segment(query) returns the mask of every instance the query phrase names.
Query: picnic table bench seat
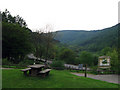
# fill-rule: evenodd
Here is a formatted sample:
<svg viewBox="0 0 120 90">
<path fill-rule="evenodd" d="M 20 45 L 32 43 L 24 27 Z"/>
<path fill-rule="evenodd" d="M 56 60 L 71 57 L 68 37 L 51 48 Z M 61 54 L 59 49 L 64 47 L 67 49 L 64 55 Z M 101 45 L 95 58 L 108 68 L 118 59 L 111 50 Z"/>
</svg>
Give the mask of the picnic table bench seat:
<svg viewBox="0 0 120 90">
<path fill-rule="evenodd" d="M 38 73 L 44 77 L 47 76 L 52 69 L 46 69 L 41 71 Z"/>
<path fill-rule="evenodd" d="M 31 69 L 32 68 L 28 68 L 20 70 L 23 71 L 25 76 L 27 75 L 27 71 L 29 71 L 29 74 Z"/>
</svg>

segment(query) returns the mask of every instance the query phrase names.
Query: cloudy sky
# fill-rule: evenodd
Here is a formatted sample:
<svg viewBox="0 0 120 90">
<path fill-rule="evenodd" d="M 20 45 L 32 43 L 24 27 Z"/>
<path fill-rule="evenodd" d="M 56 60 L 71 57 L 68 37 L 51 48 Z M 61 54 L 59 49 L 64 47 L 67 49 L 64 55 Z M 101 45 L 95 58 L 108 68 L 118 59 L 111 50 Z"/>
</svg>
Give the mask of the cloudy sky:
<svg viewBox="0 0 120 90">
<path fill-rule="evenodd" d="M 53 31 L 62 30 L 99 30 L 105 28 L 110 27 L 117 24 L 118 22 L 118 4 L 119 0 L 3 0 L 1 1 L 0 2 L 0 10 L 3 11 L 6 9 L 8 9 L 11 13 L 14 16 L 19 15 L 24 18 L 24 19 L 27 23 L 29 28 L 34 31 L 38 29 L 42 28 L 47 24 L 48 24 L 52 25 L 53 29 Z"/>
</svg>

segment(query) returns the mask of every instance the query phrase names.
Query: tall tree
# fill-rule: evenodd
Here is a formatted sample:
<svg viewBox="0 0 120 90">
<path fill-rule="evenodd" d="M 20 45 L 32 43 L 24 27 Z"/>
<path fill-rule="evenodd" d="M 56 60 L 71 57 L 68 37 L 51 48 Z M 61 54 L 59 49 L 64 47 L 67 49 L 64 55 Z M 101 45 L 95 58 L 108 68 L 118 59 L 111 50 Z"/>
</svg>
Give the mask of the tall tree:
<svg viewBox="0 0 120 90">
<path fill-rule="evenodd" d="M 43 28 L 39 30 L 38 30 L 32 34 L 33 38 L 33 40 L 35 47 L 35 53 L 36 57 L 43 58 L 45 58 L 45 62 L 46 61 L 49 59 L 54 58 L 55 52 L 54 54 L 55 48 L 54 47 L 56 40 L 55 42 L 54 38 L 56 34 L 57 33 L 54 33 L 51 31 L 52 29 L 50 25 L 46 25 L 45 28 Z"/>
<path fill-rule="evenodd" d="M 23 26 L 22 26 L 19 24 L 17 23 L 16 25 L 16 20 L 13 18 L 16 18 L 12 16 L 9 11 L 6 10 L 6 11 L 2 13 L 3 18 L 1 19 L 3 19 L 2 24 L 2 48 L 3 46 L 2 53 L 3 51 L 2 57 L 4 58 L 8 58 L 8 60 L 11 60 L 15 62 L 16 63 L 21 62 L 19 61 L 23 60 L 26 55 L 26 54 L 30 53 L 32 49 L 32 45 L 30 39 L 31 39 L 30 36 L 31 38 L 30 33 L 31 33 L 29 29 Z"/>
<path fill-rule="evenodd" d="M 24 19 L 18 15 L 13 17 L 7 9 L 3 12 L 2 13 L 2 21 L 15 24 L 18 24 L 22 27 L 26 27 L 27 29 L 27 25 Z"/>
<path fill-rule="evenodd" d="M 44 29 L 45 33 L 44 34 L 44 38 L 46 50 L 46 54 L 45 58 L 46 56 L 45 60 L 47 61 L 49 58 L 49 53 L 51 49 L 52 48 L 53 48 L 55 43 L 54 42 L 54 38 L 56 34 L 57 33 L 53 33 L 52 30 L 52 26 L 50 25 L 46 25 Z"/>
<path fill-rule="evenodd" d="M 41 59 L 44 54 L 45 49 L 44 40 L 44 35 L 42 34 L 44 34 L 41 30 L 37 30 L 37 32 L 33 32 L 32 35 L 33 40 L 34 44 L 35 52 L 35 56 Z"/>
</svg>

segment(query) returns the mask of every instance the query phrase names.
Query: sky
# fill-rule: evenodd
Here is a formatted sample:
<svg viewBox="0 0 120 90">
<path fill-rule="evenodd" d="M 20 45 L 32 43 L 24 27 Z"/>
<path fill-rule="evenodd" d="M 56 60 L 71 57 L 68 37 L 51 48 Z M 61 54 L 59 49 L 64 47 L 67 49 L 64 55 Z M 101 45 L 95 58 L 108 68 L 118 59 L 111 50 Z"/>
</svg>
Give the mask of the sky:
<svg viewBox="0 0 120 90">
<path fill-rule="evenodd" d="M 53 26 L 52 27 L 52 31 L 63 30 L 100 30 L 104 28 L 110 27 L 116 25 L 118 22 L 118 4 L 119 0 L 4 0 L 0 1 L 0 11 L 5 11 L 3 10 L 8 9 L 13 16 L 20 15 L 26 22 L 29 28 L 33 31 L 39 30 L 47 25 Z"/>
</svg>

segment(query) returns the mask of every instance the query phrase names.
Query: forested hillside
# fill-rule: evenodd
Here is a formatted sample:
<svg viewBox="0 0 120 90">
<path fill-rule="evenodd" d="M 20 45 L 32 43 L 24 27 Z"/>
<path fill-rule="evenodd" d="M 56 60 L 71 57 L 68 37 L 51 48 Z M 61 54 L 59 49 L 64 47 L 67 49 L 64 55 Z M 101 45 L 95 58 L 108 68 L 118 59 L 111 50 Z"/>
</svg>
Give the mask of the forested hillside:
<svg viewBox="0 0 120 90">
<path fill-rule="evenodd" d="M 62 43 L 72 46 L 76 46 L 82 49 L 83 50 L 93 51 L 97 51 L 103 49 L 105 47 L 117 47 L 118 37 L 118 28 L 119 24 L 116 25 L 112 27 L 101 30 L 86 31 L 82 30 L 77 31 L 76 29 L 76 31 L 70 30 L 58 31 L 57 34 L 56 39 L 60 41 Z"/>
</svg>

